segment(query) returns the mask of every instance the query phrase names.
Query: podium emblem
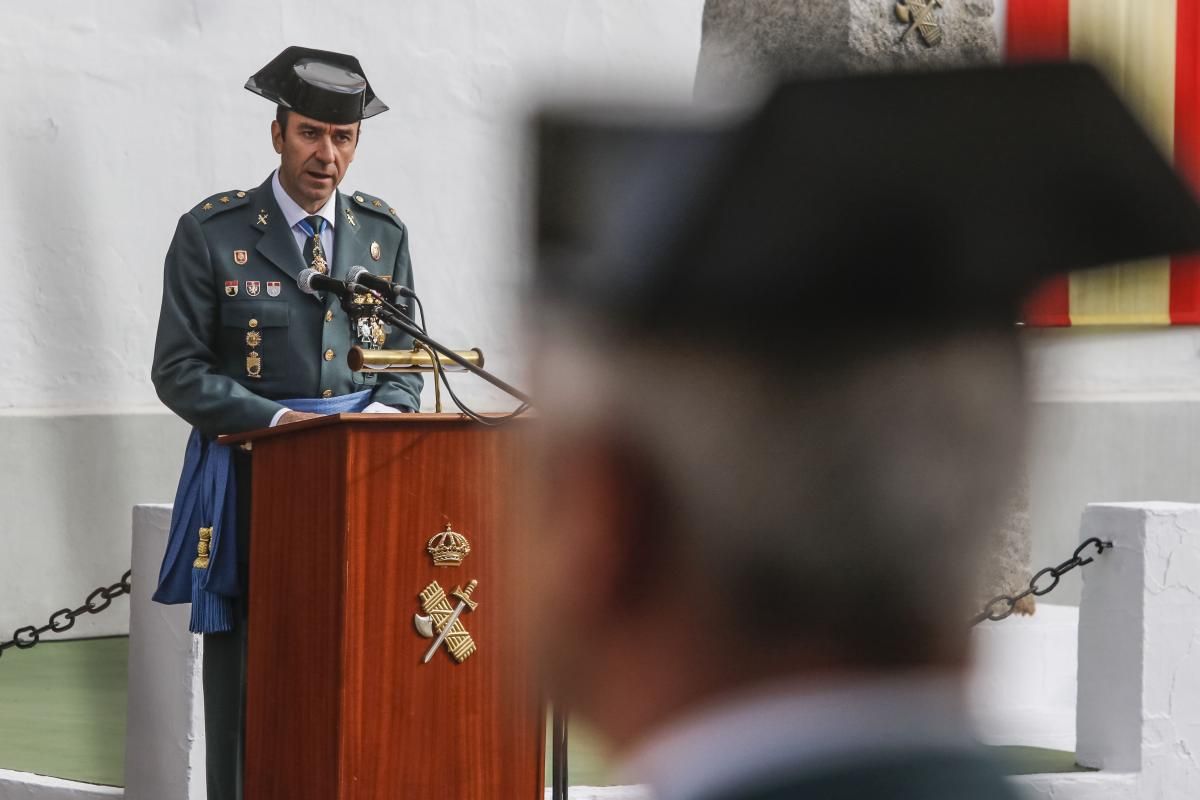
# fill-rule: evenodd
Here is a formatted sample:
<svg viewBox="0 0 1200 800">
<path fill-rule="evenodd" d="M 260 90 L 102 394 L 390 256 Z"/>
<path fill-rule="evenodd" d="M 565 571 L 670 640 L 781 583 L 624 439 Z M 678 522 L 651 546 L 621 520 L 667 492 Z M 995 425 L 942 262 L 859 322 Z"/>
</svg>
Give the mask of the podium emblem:
<svg viewBox="0 0 1200 800">
<path fill-rule="evenodd" d="M 452 530 L 451 524 L 447 522 L 444 530 L 434 535 L 428 542 L 426 550 L 433 559 L 434 566 L 441 567 L 453 567 L 460 566 L 465 558 L 471 551 L 470 543 L 465 536 Z"/>
<path fill-rule="evenodd" d="M 423 663 L 428 663 L 444 643 L 452 658 L 458 663 L 462 663 L 476 651 L 476 645 L 460 618 L 464 611 L 474 611 L 479 604 L 470 598 L 479 583 L 472 579 L 465 589 L 457 586 L 448 596 L 437 581 L 432 582 L 418 595 L 424 615 L 418 614 L 414 616 L 414 624 L 422 637 L 435 639 L 423 659 Z M 457 606 L 451 607 L 450 598 L 458 599 Z"/>
</svg>

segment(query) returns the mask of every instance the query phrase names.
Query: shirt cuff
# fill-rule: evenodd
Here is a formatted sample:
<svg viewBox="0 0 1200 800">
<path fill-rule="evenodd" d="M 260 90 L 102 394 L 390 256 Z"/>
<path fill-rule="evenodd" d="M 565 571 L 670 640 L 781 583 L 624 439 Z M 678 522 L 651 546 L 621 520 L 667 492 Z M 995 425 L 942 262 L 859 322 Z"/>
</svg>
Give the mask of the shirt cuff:
<svg viewBox="0 0 1200 800">
<path fill-rule="evenodd" d="M 273 416 L 268 427 L 272 428 L 277 426 L 280 420 L 290 409 L 283 407 L 278 410 Z"/>
</svg>

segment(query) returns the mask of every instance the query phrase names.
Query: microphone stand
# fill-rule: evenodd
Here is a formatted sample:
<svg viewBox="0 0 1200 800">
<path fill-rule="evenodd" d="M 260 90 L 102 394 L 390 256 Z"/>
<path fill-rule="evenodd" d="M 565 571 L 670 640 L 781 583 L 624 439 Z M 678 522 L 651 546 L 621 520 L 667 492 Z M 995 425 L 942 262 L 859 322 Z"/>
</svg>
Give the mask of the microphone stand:
<svg viewBox="0 0 1200 800">
<path fill-rule="evenodd" d="M 369 294 L 379 301 L 380 316 L 387 322 L 439 354 L 443 355 L 468 372 L 479 377 L 530 407 L 534 403 L 529 396 L 486 370 L 471 363 L 454 351 L 431 337 L 415 325 L 410 318 L 378 292 L 371 288 L 357 283 L 351 283 L 347 285 L 352 294 Z M 349 314 L 352 305 L 348 296 L 343 301 Z M 358 306 L 353 313 L 360 313 L 362 308 Z"/>
</svg>

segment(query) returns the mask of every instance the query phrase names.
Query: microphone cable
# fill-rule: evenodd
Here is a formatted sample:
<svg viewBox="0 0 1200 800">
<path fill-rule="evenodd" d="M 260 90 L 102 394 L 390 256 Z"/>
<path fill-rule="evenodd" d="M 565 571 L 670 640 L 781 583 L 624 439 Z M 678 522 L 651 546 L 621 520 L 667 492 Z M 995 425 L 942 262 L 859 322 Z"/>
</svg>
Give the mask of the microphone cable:
<svg viewBox="0 0 1200 800">
<path fill-rule="evenodd" d="M 433 363 L 438 376 L 455 406 L 466 416 L 479 424 L 489 427 L 499 427 L 519 417 L 532 407 L 527 403 L 522 403 L 513 411 L 503 416 L 490 418 L 476 412 L 460 399 L 451 386 L 445 366 L 442 362 L 441 355 L 431 350 L 434 356 Z M 428 333 L 426 325 L 426 313 L 421 299 L 414 291 L 410 295 L 416 304 L 419 317 L 417 324 L 422 333 Z"/>
</svg>

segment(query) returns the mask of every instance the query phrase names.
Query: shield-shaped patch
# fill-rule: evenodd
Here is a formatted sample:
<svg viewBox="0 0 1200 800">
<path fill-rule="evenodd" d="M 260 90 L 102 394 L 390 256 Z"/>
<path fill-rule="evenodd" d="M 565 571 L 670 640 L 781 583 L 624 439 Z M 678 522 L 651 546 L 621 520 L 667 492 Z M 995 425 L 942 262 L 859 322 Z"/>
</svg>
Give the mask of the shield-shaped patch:
<svg viewBox="0 0 1200 800">
<path fill-rule="evenodd" d="M 235 250 L 233 253 L 233 258 L 236 265 L 245 265 L 248 261 L 248 250 Z"/>
<path fill-rule="evenodd" d="M 228 297 L 236 297 L 239 289 L 239 282 L 235 280 L 236 281 L 225 281 L 225 292 Z"/>
<path fill-rule="evenodd" d="M 246 281 L 245 284 L 247 294 L 252 297 L 258 296 L 261 292 L 261 281 Z"/>
<path fill-rule="evenodd" d="M 267 294 L 272 297 L 278 297 L 281 292 L 281 282 L 267 282 L 266 286 Z"/>
</svg>

